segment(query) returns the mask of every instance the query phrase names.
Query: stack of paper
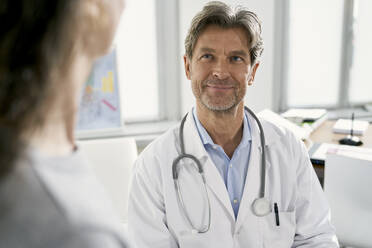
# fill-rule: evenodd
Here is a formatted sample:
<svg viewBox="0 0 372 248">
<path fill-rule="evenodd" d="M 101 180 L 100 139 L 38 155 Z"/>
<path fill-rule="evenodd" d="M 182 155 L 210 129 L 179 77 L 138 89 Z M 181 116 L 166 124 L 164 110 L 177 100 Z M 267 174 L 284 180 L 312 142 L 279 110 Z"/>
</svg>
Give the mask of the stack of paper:
<svg viewBox="0 0 372 248">
<path fill-rule="evenodd" d="M 355 120 L 352 122 L 351 120 L 347 119 L 340 119 L 334 124 L 333 128 L 333 132 L 337 133 L 350 134 L 351 130 L 352 127 L 353 129 L 353 134 L 358 135 L 362 135 L 366 132 L 367 128 L 368 130 L 369 122 L 365 121 Z"/>
<path fill-rule="evenodd" d="M 326 109 L 307 109 L 293 108 L 295 109 L 290 109 L 282 114 L 283 117 L 295 123 L 300 126 L 307 126 L 314 130 L 322 124 L 328 118 L 327 111 Z"/>
<path fill-rule="evenodd" d="M 283 113 L 282 116 L 288 119 L 301 119 L 301 121 L 314 121 L 320 118 L 327 113 L 326 109 L 289 109 L 289 110 Z"/>
<path fill-rule="evenodd" d="M 265 109 L 257 114 L 260 118 L 264 119 L 276 125 L 278 125 L 286 128 L 292 131 L 297 138 L 299 139 L 306 140 L 309 136 L 312 130 L 311 128 L 305 127 L 301 127 L 288 120 L 284 118 L 280 115 L 268 109 Z"/>
</svg>

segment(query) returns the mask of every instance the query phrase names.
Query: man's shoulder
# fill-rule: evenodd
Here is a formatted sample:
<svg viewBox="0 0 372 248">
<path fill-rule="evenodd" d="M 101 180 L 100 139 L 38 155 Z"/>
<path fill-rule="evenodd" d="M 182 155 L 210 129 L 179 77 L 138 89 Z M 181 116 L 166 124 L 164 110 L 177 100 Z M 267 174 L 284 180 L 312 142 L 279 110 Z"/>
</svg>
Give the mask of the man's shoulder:
<svg viewBox="0 0 372 248">
<path fill-rule="evenodd" d="M 301 139 L 297 138 L 293 132 L 287 128 L 268 121 L 262 120 L 262 125 L 264 129 L 265 135 L 266 144 L 271 148 L 271 151 L 283 154 L 286 154 L 286 159 L 293 159 L 296 161 L 299 159 L 307 159 L 308 154 L 304 143 Z"/>
<path fill-rule="evenodd" d="M 145 148 L 139 155 L 135 163 L 134 170 L 135 173 L 138 174 L 138 172 L 144 173 L 148 173 L 152 175 L 158 174 L 168 166 L 164 165 L 172 165 L 172 162 L 179 152 L 180 149 L 178 143 L 179 124 L 177 124 L 158 137 L 145 147 Z"/>
<path fill-rule="evenodd" d="M 263 127 L 265 133 L 265 137 L 269 142 L 270 143 L 274 143 L 278 141 L 283 142 L 289 142 L 298 141 L 293 132 L 287 128 L 271 122 L 264 119 L 260 119 L 260 121 Z"/>
<path fill-rule="evenodd" d="M 154 154 L 152 155 L 158 154 L 162 154 L 167 152 L 171 149 L 176 147 L 177 139 L 178 141 L 179 124 L 176 124 L 165 132 L 156 138 L 150 143 L 148 144 L 144 150 L 140 153 L 139 157 L 148 156 L 146 155 Z"/>
</svg>

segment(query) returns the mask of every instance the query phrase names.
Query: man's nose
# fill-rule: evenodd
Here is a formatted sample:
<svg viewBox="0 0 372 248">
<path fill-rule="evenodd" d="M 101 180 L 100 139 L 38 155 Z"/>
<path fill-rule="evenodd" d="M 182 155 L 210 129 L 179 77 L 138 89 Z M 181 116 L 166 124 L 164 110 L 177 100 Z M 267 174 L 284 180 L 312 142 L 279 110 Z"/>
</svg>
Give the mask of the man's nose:
<svg viewBox="0 0 372 248">
<path fill-rule="evenodd" d="M 220 60 L 216 62 L 212 72 L 213 78 L 223 80 L 228 78 L 230 74 L 228 69 L 228 65 L 225 61 L 221 60 Z"/>
</svg>

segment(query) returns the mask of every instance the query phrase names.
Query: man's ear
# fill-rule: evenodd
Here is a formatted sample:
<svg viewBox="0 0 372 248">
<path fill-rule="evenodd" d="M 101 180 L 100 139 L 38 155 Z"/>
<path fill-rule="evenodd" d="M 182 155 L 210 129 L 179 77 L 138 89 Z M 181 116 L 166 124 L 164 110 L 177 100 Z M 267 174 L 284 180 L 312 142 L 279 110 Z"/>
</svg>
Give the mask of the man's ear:
<svg viewBox="0 0 372 248">
<path fill-rule="evenodd" d="M 185 73 L 187 78 L 187 79 L 191 80 L 190 66 L 190 62 L 191 62 L 187 55 L 185 55 L 183 56 L 184 62 Z"/>
<path fill-rule="evenodd" d="M 256 73 L 257 70 L 259 66 L 259 62 L 256 62 L 251 69 L 251 71 L 250 75 L 248 79 L 248 85 L 252 85 L 253 84 Z"/>
</svg>

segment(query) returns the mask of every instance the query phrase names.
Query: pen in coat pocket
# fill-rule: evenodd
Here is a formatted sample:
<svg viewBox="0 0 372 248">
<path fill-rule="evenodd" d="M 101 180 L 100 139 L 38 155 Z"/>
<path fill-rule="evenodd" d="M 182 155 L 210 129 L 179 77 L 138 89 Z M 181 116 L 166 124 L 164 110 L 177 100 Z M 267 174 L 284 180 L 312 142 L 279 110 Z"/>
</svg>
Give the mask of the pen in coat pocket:
<svg viewBox="0 0 372 248">
<path fill-rule="evenodd" d="M 276 226 L 280 226 L 279 214 L 278 207 L 277 203 L 274 203 L 274 210 L 275 214 Z"/>
</svg>

